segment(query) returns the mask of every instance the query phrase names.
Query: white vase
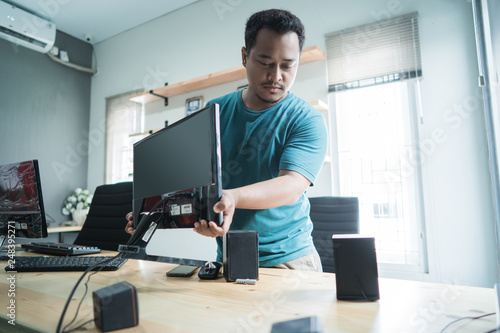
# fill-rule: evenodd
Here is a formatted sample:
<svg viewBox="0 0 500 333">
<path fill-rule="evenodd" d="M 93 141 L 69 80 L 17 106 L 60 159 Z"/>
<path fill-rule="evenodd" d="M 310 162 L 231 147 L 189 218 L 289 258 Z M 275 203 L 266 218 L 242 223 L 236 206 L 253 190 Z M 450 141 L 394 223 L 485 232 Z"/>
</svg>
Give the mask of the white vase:
<svg viewBox="0 0 500 333">
<path fill-rule="evenodd" d="M 85 222 L 87 215 L 89 211 L 89 208 L 85 208 L 83 209 L 76 209 L 72 214 L 72 219 L 76 225 L 83 225 L 84 221 Z"/>
</svg>

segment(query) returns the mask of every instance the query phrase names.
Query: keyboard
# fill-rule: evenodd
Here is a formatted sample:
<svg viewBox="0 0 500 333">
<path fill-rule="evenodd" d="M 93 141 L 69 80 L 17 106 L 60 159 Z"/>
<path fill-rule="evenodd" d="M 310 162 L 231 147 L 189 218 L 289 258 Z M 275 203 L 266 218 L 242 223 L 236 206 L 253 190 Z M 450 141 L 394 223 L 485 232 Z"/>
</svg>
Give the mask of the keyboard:
<svg viewBox="0 0 500 333">
<path fill-rule="evenodd" d="M 31 242 L 33 243 L 21 244 L 21 246 L 24 250 L 42 253 L 57 255 L 72 256 L 77 255 L 92 254 L 99 253 L 102 251 L 98 247 L 77 245 L 61 243 L 47 242 Z"/>
<path fill-rule="evenodd" d="M 5 271 L 30 272 L 68 271 L 84 271 L 88 268 L 96 264 L 105 260 L 112 259 L 111 261 L 107 262 L 101 270 L 106 271 L 114 271 L 119 269 L 128 259 L 112 256 L 94 256 L 74 257 L 76 256 L 58 257 L 32 256 L 19 256 L 14 258 L 15 262 L 5 267 Z M 97 270 L 102 266 L 98 266 L 92 270 Z"/>
</svg>

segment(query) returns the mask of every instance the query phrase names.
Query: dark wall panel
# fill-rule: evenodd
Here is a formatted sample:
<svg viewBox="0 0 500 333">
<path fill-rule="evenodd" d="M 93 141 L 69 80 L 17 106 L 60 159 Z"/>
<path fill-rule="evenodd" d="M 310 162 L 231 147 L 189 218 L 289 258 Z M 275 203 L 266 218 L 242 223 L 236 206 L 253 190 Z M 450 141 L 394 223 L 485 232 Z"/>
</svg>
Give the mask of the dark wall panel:
<svg viewBox="0 0 500 333">
<path fill-rule="evenodd" d="M 46 211 L 55 221 L 51 225 L 56 225 L 70 218 L 61 214 L 62 201 L 77 187 L 85 188 L 87 184 L 87 165 L 91 75 L 56 63 L 46 55 L 0 39 L 0 164 L 4 164 L 33 159 L 39 159 L 41 177 Z M 92 46 L 71 36 L 58 31 L 55 45 L 68 52 L 70 61 L 82 66 L 90 67 L 92 60 Z"/>
</svg>

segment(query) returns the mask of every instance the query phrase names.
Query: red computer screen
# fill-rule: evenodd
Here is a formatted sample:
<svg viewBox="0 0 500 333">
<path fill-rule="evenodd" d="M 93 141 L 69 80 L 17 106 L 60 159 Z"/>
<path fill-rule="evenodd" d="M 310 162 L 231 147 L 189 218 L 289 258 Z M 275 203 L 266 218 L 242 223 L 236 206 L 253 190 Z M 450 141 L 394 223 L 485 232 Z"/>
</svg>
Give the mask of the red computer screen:
<svg viewBox="0 0 500 333">
<path fill-rule="evenodd" d="M 35 167 L 33 161 L 26 161 L 18 163 L 5 165 L 0 165 L 0 211 L 5 212 L 16 212 L 25 211 L 40 212 L 40 205 L 36 182 L 37 182 Z"/>
<path fill-rule="evenodd" d="M 16 237 L 36 238 L 47 237 L 47 228 L 43 203 L 38 165 L 38 160 L 31 160 L 17 163 L 0 165 L 0 236 L 10 235 L 14 229 Z"/>
</svg>

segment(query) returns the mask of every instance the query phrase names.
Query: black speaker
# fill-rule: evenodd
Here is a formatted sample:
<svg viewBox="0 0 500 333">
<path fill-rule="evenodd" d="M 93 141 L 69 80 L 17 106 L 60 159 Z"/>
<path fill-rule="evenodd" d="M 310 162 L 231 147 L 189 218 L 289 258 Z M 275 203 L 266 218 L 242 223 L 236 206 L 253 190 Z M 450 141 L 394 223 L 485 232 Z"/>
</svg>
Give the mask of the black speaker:
<svg viewBox="0 0 500 333">
<path fill-rule="evenodd" d="M 259 265 L 258 250 L 258 232 L 251 230 L 238 230 L 236 231 L 230 231 L 223 237 L 223 274 L 227 282 L 233 282 L 239 279 L 258 279 L 258 269 Z"/>
<path fill-rule="evenodd" d="M 333 249 L 336 279 L 337 299 L 342 300 L 357 300 L 374 301 L 379 299 L 378 273 L 375 248 L 375 241 L 374 237 L 365 237 L 358 235 L 333 235 Z"/>
<path fill-rule="evenodd" d="M 130 327 L 137 326 L 139 321 L 137 293 L 136 288 L 128 282 L 123 281 L 101 289 L 93 291 L 94 317 L 95 324 L 101 331 L 105 332 Z"/>
</svg>

